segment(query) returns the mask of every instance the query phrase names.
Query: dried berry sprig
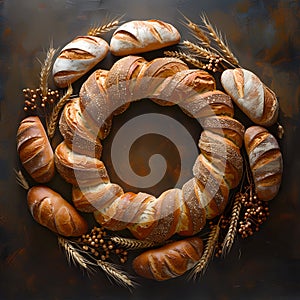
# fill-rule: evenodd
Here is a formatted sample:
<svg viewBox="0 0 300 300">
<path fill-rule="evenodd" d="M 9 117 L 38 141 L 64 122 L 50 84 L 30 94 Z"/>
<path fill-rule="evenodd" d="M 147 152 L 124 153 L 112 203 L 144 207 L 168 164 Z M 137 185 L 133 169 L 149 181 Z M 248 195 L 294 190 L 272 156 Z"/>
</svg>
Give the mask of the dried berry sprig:
<svg viewBox="0 0 300 300">
<path fill-rule="evenodd" d="M 94 227 L 90 232 L 81 236 L 77 241 L 78 244 L 81 245 L 82 250 L 83 250 L 100 260 L 105 261 L 111 260 L 112 261 L 117 258 L 119 262 L 123 264 L 127 261 L 128 253 L 124 247 L 117 244 L 113 241 L 113 237 L 109 237 L 105 229 L 101 227 Z"/>
</svg>

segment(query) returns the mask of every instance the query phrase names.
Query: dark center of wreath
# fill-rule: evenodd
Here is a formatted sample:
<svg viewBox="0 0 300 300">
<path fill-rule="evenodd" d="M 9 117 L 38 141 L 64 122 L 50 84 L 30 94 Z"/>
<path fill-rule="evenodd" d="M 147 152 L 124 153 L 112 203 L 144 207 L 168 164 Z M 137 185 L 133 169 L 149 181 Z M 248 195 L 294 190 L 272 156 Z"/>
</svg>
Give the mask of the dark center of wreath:
<svg viewBox="0 0 300 300">
<path fill-rule="evenodd" d="M 162 128 L 162 133 L 151 133 L 149 121 L 142 124 L 144 134 L 139 136 L 131 145 L 127 145 L 130 149 L 128 158 L 130 166 L 132 172 L 141 177 L 146 177 L 151 171 L 149 164 L 149 160 L 153 155 L 158 154 L 162 156 L 166 163 L 166 170 L 161 180 L 154 185 L 145 188 L 141 187 L 138 181 L 130 178 L 130 184 L 118 176 L 115 166 L 118 168 L 124 168 L 125 153 L 122 153 L 122 148 L 119 149 L 120 157 L 113 161 L 114 157 L 112 157 L 111 149 L 119 130 L 129 121 L 139 116 L 150 114 L 155 114 L 169 117 L 180 123 L 184 127 L 186 135 L 190 135 L 194 142 L 194 147 L 199 151 L 197 146 L 202 128 L 197 120 L 189 117 L 176 105 L 172 106 L 161 106 L 148 99 L 143 99 L 133 103 L 124 113 L 114 117 L 110 133 L 102 142 L 103 146 L 103 150 L 101 158 L 105 165 L 111 181 L 120 185 L 125 192 L 130 191 L 135 193 L 144 192 L 157 196 L 166 190 L 172 188 L 179 184 L 178 179 L 181 178 L 184 183 L 193 177 L 192 170 L 196 157 L 192 155 L 188 145 L 184 144 L 183 140 L 181 144 L 175 144 L 170 137 L 165 135 L 166 131 Z M 169 133 L 171 129 L 171 135 L 180 134 L 169 124 L 165 124 L 162 122 L 161 126 L 169 126 Z M 122 143 L 128 143 L 131 132 L 126 131 L 126 136 L 122 136 Z M 122 169 L 122 173 L 130 175 L 130 170 L 126 170 Z M 180 140 L 180 135 L 176 141 Z"/>
</svg>

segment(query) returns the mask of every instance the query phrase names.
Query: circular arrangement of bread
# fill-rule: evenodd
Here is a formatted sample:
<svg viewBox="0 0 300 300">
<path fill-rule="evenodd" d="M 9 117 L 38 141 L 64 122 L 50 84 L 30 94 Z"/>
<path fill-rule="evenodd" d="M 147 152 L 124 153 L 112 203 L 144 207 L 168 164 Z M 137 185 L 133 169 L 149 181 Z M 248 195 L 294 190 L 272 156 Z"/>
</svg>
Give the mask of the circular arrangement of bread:
<svg viewBox="0 0 300 300">
<path fill-rule="evenodd" d="M 115 274 L 127 284 L 129 279 L 109 265 L 101 265 L 109 256 L 109 250 L 114 248 L 112 237 L 107 245 L 102 238 L 105 232 L 126 232 L 135 238 L 121 242 L 130 248 L 148 249 L 133 259 L 132 267 L 136 274 L 149 279 L 164 280 L 179 276 L 192 269 L 199 273 L 217 246 L 221 227 L 230 227 L 222 244 L 228 251 L 233 243 L 240 212 L 245 208 L 245 221 L 240 221 L 242 236 L 252 235 L 251 222 L 247 216 L 253 211 L 260 214 L 254 216 L 259 224 L 265 221 L 268 211 L 264 205 L 278 194 L 282 178 L 283 162 L 278 141 L 267 128 L 277 123 L 279 104 L 275 94 L 254 73 L 242 68 L 220 39 L 218 45 L 227 55 L 223 56 L 213 48 L 204 49 L 195 44 L 186 42 L 206 63 L 180 52 L 172 52 L 170 57 L 157 57 L 149 59 L 137 54 L 159 49 L 179 43 L 181 35 L 173 25 L 157 20 L 126 22 L 113 33 L 110 44 L 98 36 L 101 28 L 93 28 L 90 35 L 77 37 L 62 49 L 53 65 L 53 80 L 60 89 L 69 86 L 103 60 L 109 51 L 117 58 L 108 70 L 96 67 L 85 79 L 76 96 L 66 98 L 53 110 L 52 121 L 58 121 L 59 139 L 51 144 L 39 114 L 26 117 L 20 123 L 17 134 L 17 149 L 22 166 L 34 182 L 45 185 L 28 186 L 27 203 L 34 220 L 56 233 L 62 246 L 71 245 L 73 260 L 85 268 L 89 265 L 88 259 L 93 259 L 92 265 L 98 265 L 110 275 Z M 114 116 L 124 113 L 132 103 L 143 99 L 147 99 L 165 107 L 176 105 L 188 116 L 197 120 L 202 128 L 198 142 L 198 154 L 192 167 L 192 177 L 181 186 L 168 189 L 156 197 L 150 193 L 125 191 L 121 185 L 111 180 L 103 159 L 103 141 L 110 133 Z M 71 186 L 71 200 L 67 200 L 51 188 L 51 180 L 57 175 Z M 38 89 L 32 100 L 26 100 L 26 112 L 37 107 L 36 100 L 40 95 L 44 112 L 47 102 L 48 88 Z M 88 234 L 89 224 L 85 218 L 86 213 L 98 225 Z M 205 227 L 210 233 L 207 244 L 200 237 Z M 186 26 L 201 30 L 194 23 L 190 22 Z M 203 19 L 208 31 L 212 30 L 207 20 Z M 226 210 L 232 213 L 226 224 Z M 77 240 L 65 240 L 64 237 L 77 237 Z M 102 248 L 101 260 L 95 259 Z M 47 118 L 44 125 L 49 126 Z M 235 116 L 237 111 L 242 117 Z M 57 108 L 62 108 L 60 115 Z M 243 118 L 248 118 L 244 125 Z"/>
</svg>

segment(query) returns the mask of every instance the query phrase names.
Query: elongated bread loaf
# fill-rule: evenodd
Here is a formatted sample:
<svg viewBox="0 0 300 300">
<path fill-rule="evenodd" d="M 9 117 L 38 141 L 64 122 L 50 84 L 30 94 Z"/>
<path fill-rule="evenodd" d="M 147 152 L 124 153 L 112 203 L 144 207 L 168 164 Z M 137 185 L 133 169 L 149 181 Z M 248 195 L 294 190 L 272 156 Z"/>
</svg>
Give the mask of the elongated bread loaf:
<svg viewBox="0 0 300 300">
<path fill-rule="evenodd" d="M 27 196 L 27 200 L 30 211 L 33 217 L 38 223 L 56 233 L 65 236 L 79 236 L 87 232 L 88 228 L 88 225 L 84 218 L 77 212 L 75 208 L 62 198 L 60 194 L 45 186 L 36 186 L 31 188 L 28 192 Z"/>
<path fill-rule="evenodd" d="M 55 171 L 54 158 L 53 151 L 44 128 L 40 120 L 37 116 L 31 116 L 22 120 L 18 129 L 17 134 L 17 149 L 21 162 L 25 169 L 32 178 L 37 182 L 41 183 L 45 183 L 49 181 L 53 178 Z"/>
<path fill-rule="evenodd" d="M 279 190 L 281 182 L 283 169 L 283 161 L 279 146 L 275 137 L 264 128 L 259 126 L 250 126 L 245 133 L 245 147 L 248 155 L 250 167 L 253 176 L 255 187 L 255 191 L 259 200 L 267 201 L 273 199 L 277 194 Z"/>
<path fill-rule="evenodd" d="M 110 46 L 110 50 L 114 55 L 118 56 L 122 56 L 146 52 L 163 48 L 172 45 L 179 43 L 180 39 L 180 35 L 176 28 L 172 25 L 162 21 L 156 20 L 150 20 L 142 21 L 136 20 L 125 23 L 118 28 L 114 33 L 111 39 Z"/>
<path fill-rule="evenodd" d="M 106 57 L 109 49 L 109 46 L 107 42 L 101 38 L 93 36 L 78 36 L 69 43 L 62 49 L 54 63 L 52 72 L 55 84 L 59 87 L 63 88 L 76 81 L 90 70 L 97 64 Z"/>
<path fill-rule="evenodd" d="M 201 239 L 197 237 L 191 237 L 183 240 L 170 243 L 160 248 L 146 251 L 135 258 L 133 262 L 133 268 L 137 274 L 143 277 L 159 281 L 166 280 L 182 275 L 196 265 L 202 256 L 203 248 L 203 243 Z"/>
<path fill-rule="evenodd" d="M 265 126 L 271 126 L 277 121 L 279 106 L 278 101 L 274 92 L 262 83 L 260 79 L 255 74 L 248 70 L 237 68 L 235 69 L 228 69 L 223 72 L 221 76 L 221 83 L 225 90 L 232 98 L 237 105 L 255 124 Z"/>
</svg>

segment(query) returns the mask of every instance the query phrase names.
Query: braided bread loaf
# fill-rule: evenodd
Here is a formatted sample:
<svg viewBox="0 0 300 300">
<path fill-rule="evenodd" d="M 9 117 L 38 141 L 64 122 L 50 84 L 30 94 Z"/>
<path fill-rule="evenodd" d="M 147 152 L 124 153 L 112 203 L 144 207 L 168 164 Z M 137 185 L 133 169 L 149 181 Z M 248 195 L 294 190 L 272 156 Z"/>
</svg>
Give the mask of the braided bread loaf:
<svg viewBox="0 0 300 300">
<path fill-rule="evenodd" d="M 123 95 L 133 95 L 131 99 L 138 100 L 135 96 L 144 93 L 143 84 L 143 76 L 149 72 L 152 76 L 164 74 L 151 88 L 150 92 L 154 95 L 158 91 L 163 94 L 162 84 L 166 81 L 174 80 L 169 90 L 174 96 L 175 101 L 186 112 L 200 120 L 204 130 L 201 135 L 199 142 L 200 154 L 197 158 L 193 170 L 194 177 L 183 185 L 182 189 L 174 188 L 163 192 L 158 198 L 146 193 L 138 193 L 124 192 L 120 186 L 110 183 L 104 164 L 95 157 L 90 158 L 85 155 L 73 152 L 64 141 L 55 151 L 57 169 L 65 180 L 73 184 L 73 201 L 75 206 L 82 211 L 94 212 L 95 220 L 107 228 L 113 230 L 129 229 L 136 238 L 157 241 L 164 241 L 176 233 L 189 236 L 199 232 L 205 224 L 207 218 L 213 218 L 223 212 L 227 202 L 230 189 L 236 187 L 241 179 L 243 166 L 240 150 L 243 138 L 244 128 L 238 121 L 233 119 L 234 110 L 230 97 L 222 92 L 214 89 L 215 83 L 212 76 L 202 71 L 197 73 L 198 81 L 192 86 L 189 94 L 183 95 L 181 87 L 176 97 L 176 86 L 174 77 L 183 78 L 188 82 L 193 82 L 189 77 L 194 78 L 195 72 L 187 72 L 187 66 L 177 59 L 157 59 L 152 64 L 139 57 L 127 57 L 118 61 L 106 75 L 100 80 L 93 75 L 83 86 L 80 95 L 81 104 L 94 121 L 105 120 L 107 116 L 101 109 L 108 109 L 112 112 L 116 111 L 118 106 L 124 106 L 121 95 L 117 93 L 110 93 L 110 88 L 117 85 L 116 89 L 122 86 Z M 155 64 L 154 72 L 146 71 Z M 149 95 L 149 86 L 145 94 Z M 125 68 L 120 68 L 123 61 Z M 98 92 L 91 92 L 95 87 Z M 85 168 L 88 164 L 91 168 Z M 101 70 L 97 72 L 104 74 Z"/>
</svg>

